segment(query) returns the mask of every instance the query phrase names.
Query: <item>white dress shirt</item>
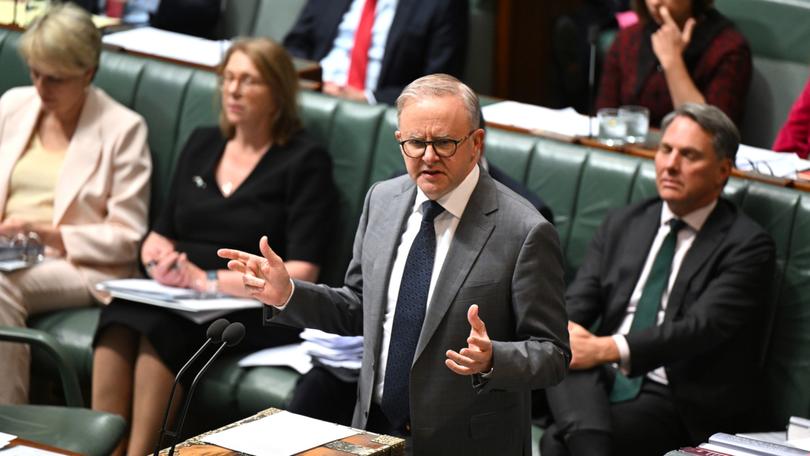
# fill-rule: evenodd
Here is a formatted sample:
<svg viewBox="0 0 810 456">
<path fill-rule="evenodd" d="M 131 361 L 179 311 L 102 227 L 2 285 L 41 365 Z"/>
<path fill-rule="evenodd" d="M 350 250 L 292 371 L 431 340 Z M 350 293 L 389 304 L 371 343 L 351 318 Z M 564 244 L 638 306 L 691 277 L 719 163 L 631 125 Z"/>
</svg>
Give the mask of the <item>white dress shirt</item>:
<svg viewBox="0 0 810 456">
<path fill-rule="evenodd" d="M 676 218 L 665 202 L 662 207 L 659 228 L 651 247 L 643 268 L 628 304 L 626 315 L 617 332 L 613 337 L 619 351 L 621 361 L 619 365 L 624 373 L 630 372 L 631 354 L 625 336 L 630 330 L 636 309 L 656 256 L 665 238 L 670 232 L 669 221 Z M 717 204 L 717 199 L 709 204 L 690 213 L 681 218 L 687 225 L 678 234 L 675 252 L 667 285 L 663 293 L 655 324 L 660 325 L 663 321 L 670 291 L 676 279 L 684 258 L 691 247 L 696 236 Z M 668 384 L 664 366 L 647 373 L 648 378 L 659 383 Z"/>
<path fill-rule="evenodd" d="M 352 50 L 354 45 L 355 33 L 360 21 L 362 11 L 366 0 L 353 0 L 348 10 L 344 15 L 340 24 L 331 50 L 320 62 L 322 70 L 322 78 L 324 82 L 329 82 L 342 86 L 347 85 Z M 371 42 L 369 47 L 365 86 L 366 97 L 371 102 L 376 102 L 372 92 L 376 90 L 388 36 L 396 11 L 398 0 L 377 0 Z"/>
<path fill-rule="evenodd" d="M 422 219 L 421 204 L 429 198 L 417 187 L 417 194 L 410 214 L 407 219 L 406 228 L 401 237 L 392 269 L 388 286 L 386 311 L 383 322 L 383 336 L 379 361 L 377 367 L 377 375 L 374 393 L 374 400 L 380 404 L 383 395 L 385 374 L 387 363 L 387 358 L 398 296 L 406 261 L 412 244 L 420 229 Z M 467 176 L 457 187 L 436 201 L 446 210 L 434 219 L 434 227 L 436 235 L 436 249 L 434 263 L 427 299 L 426 310 L 429 306 L 435 286 L 455 234 L 456 230 L 470 197 L 478 182 L 480 171 L 477 164 Z"/>
</svg>

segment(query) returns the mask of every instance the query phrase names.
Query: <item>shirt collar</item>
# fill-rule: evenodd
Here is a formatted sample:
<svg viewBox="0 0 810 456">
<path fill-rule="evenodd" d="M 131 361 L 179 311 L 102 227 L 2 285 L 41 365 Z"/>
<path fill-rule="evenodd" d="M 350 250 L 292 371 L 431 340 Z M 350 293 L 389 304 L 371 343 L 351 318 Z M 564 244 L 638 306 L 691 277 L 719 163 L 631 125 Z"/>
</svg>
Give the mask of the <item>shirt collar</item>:
<svg viewBox="0 0 810 456">
<path fill-rule="evenodd" d="M 714 199 L 711 203 L 695 210 L 682 217 L 677 217 L 670 209 L 666 202 L 662 205 L 661 220 L 661 225 L 668 223 L 671 219 L 679 218 L 685 222 L 690 228 L 696 232 L 700 230 L 717 204 L 717 199 Z"/>
<path fill-rule="evenodd" d="M 455 188 L 437 200 L 437 201 L 447 212 L 460 219 L 473 192 L 478 182 L 480 174 L 479 166 L 476 164 L 463 181 Z M 422 203 L 429 199 L 417 185 L 417 193 L 413 208 L 414 211 L 419 211 Z"/>
</svg>

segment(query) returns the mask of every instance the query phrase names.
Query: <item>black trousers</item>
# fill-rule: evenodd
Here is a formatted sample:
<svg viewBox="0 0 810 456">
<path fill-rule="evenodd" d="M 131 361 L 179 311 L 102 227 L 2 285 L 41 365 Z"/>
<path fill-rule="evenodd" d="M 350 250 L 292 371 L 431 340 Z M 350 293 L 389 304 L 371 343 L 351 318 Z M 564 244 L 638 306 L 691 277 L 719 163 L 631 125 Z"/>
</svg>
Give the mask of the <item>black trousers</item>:
<svg viewBox="0 0 810 456">
<path fill-rule="evenodd" d="M 609 400 L 609 391 L 615 375 L 615 369 L 605 366 L 583 371 L 570 371 L 567 377 L 558 385 L 547 389 L 546 394 L 550 414 L 553 421 L 541 439 L 541 452 L 543 456 L 579 456 L 582 448 L 588 448 L 588 455 L 661 455 L 670 450 L 701 443 L 692 442 L 676 408 L 668 386 L 645 379 L 639 396 L 632 400 L 611 404 Z"/>
</svg>

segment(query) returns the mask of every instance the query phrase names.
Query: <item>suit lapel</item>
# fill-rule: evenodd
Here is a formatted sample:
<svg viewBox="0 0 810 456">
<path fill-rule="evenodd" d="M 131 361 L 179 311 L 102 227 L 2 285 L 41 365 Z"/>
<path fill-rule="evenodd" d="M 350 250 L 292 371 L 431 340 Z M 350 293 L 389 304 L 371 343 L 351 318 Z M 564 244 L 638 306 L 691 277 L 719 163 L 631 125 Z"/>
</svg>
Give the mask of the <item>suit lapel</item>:
<svg viewBox="0 0 810 456">
<path fill-rule="evenodd" d="M 637 283 L 655 237 L 659 228 L 662 206 L 663 202 L 659 201 L 657 203 L 648 205 L 636 221 L 627 225 L 626 230 L 618 234 L 624 239 L 631 240 L 632 245 L 637 246 L 639 250 L 632 252 L 618 252 L 618 271 L 617 284 L 620 288 L 616 294 L 617 298 L 613 301 L 616 305 L 606 311 L 606 320 L 602 326 L 607 332 L 614 332 L 618 327 L 626 314 L 629 301 Z"/>
<path fill-rule="evenodd" d="M 401 191 L 393 197 L 391 201 L 382 201 L 381 215 L 375 217 L 375 221 L 381 221 L 385 223 L 369 223 L 369 227 L 373 226 L 377 228 L 376 234 L 379 239 L 374 256 L 385 264 L 376 264 L 370 278 L 371 289 L 368 301 L 364 298 L 364 302 L 368 302 L 372 305 L 364 310 L 369 312 L 372 330 L 379 331 L 375 334 L 366 335 L 376 344 L 373 348 L 375 353 L 379 352 L 383 323 L 387 306 L 387 293 L 391 272 L 406 220 L 409 215 L 414 203 L 416 192 L 416 186 L 408 178 Z M 391 224 L 386 221 L 392 222 L 399 229 L 390 229 Z"/>
<path fill-rule="evenodd" d="M 665 312 L 665 320 L 669 321 L 675 316 L 683 303 L 683 299 L 688 285 L 696 274 L 714 252 L 724 238 L 734 218 L 732 212 L 721 199 L 697 235 L 692 245 L 683 260 L 670 294 Z"/>
<path fill-rule="evenodd" d="M 77 127 L 68 147 L 62 169 L 59 176 L 54 197 L 54 210 L 53 217 L 54 225 L 60 224 L 67 209 L 91 175 L 95 173 L 100 159 L 103 140 L 101 129 L 101 123 L 98 118 L 101 113 L 100 101 L 94 88 L 89 87 L 87 97 Z"/>
<path fill-rule="evenodd" d="M 5 205 L 7 201 L 11 175 L 16 164 L 28 145 L 39 116 L 41 105 L 40 98 L 35 94 L 28 105 L 15 115 L 7 119 L 3 137 L 1 139 L 4 151 L 0 158 L 0 182 L 5 184 L 0 186 L 0 220 L 5 216 Z"/>
<path fill-rule="evenodd" d="M 477 185 L 471 196 L 459 223 L 436 284 L 427 311 L 414 356 L 414 363 L 426 347 L 448 310 L 495 227 L 494 220 L 489 216 L 498 209 L 497 190 L 492 180 L 486 173 L 482 172 Z"/>
</svg>

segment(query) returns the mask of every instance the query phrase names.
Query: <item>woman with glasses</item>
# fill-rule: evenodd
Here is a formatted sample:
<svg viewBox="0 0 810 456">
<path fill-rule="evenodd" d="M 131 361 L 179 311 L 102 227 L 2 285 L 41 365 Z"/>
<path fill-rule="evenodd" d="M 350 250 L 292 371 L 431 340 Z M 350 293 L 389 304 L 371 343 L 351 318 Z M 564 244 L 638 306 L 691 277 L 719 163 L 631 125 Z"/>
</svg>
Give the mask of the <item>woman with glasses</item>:
<svg viewBox="0 0 810 456">
<path fill-rule="evenodd" d="M 302 131 L 297 110 L 298 78 L 286 50 L 268 39 L 256 38 L 236 41 L 226 54 L 220 67 L 221 110 L 219 127 L 201 128 L 192 133 L 179 159 L 168 200 L 141 249 L 141 261 L 148 275 L 161 284 L 246 298 L 241 275 L 227 270 L 225 261 L 215 256 L 218 248 L 230 246 L 258 253 L 258 239 L 265 234 L 296 279 L 315 281 L 327 249 L 336 203 L 329 154 Z M 153 451 L 174 375 L 204 341 L 207 324 L 202 326 L 160 308 L 115 299 L 102 313 L 95 342 L 93 381 L 93 408 L 122 415 L 131 421 L 128 444 L 118 449 L 129 454 L 146 454 Z M 225 317 L 246 324 L 248 334 L 239 349 L 248 350 L 297 341 L 298 331 L 284 327 L 262 328 L 262 308 L 235 311 Z"/>
<path fill-rule="evenodd" d="M 20 38 L 19 51 L 28 65 L 33 86 L 10 89 L 0 99 L 0 236 L 7 238 L 35 238 L 44 244 L 44 261 L 14 271 L 0 273 L 0 326 L 23 326 L 30 315 L 58 309 L 87 306 L 107 300 L 94 289 L 97 283 L 109 279 L 131 277 L 137 274 L 136 262 L 138 245 L 147 230 L 147 211 L 151 162 L 146 140 L 147 130 L 143 119 L 91 84 L 99 63 L 101 38 L 88 13 L 72 4 L 63 4 L 50 9 L 32 23 Z M 0 382 L 0 404 L 27 402 L 29 370 L 29 351 L 21 344 L 1 343 L 0 354 L 3 378 Z"/>
</svg>

